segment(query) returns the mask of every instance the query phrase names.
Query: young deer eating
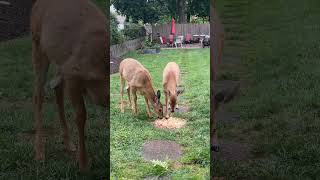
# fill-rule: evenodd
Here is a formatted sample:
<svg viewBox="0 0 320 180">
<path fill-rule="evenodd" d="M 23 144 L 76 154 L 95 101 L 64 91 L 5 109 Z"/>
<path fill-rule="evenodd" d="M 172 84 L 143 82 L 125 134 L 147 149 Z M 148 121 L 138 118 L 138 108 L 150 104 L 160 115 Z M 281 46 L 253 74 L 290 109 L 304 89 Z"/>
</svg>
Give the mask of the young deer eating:
<svg viewBox="0 0 320 180">
<path fill-rule="evenodd" d="M 177 84 L 179 83 L 180 79 L 180 70 L 178 65 L 174 62 L 169 62 L 166 66 L 163 72 L 163 86 L 165 97 L 165 103 L 166 108 L 165 110 L 166 118 L 169 118 L 168 107 L 168 98 L 169 100 L 170 107 L 171 109 L 172 114 L 173 113 L 177 105 L 177 97 L 179 94 L 179 92 L 177 90 Z"/>
<path fill-rule="evenodd" d="M 160 101 L 160 90 L 157 91 L 157 95 L 155 92 L 152 84 L 152 80 L 150 74 L 147 69 L 144 68 L 143 65 L 134 59 L 128 58 L 123 60 L 120 64 L 119 70 L 120 76 L 120 82 L 121 104 L 121 112 L 125 112 L 124 111 L 123 92 L 125 83 L 127 80 L 127 91 L 130 105 L 135 115 L 137 114 L 137 97 L 136 93 L 138 92 L 144 96 L 147 109 L 147 116 L 151 117 L 150 107 L 149 106 L 149 102 L 151 103 L 155 112 L 159 116 L 157 117 L 163 119 L 163 109 L 162 105 Z M 131 102 L 131 94 L 133 97 L 133 105 Z"/>
<path fill-rule="evenodd" d="M 55 79 L 51 85 L 55 88 L 56 101 L 63 132 L 64 146 L 69 150 L 73 149 L 70 140 L 64 110 L 64 90 L 68 95 L 75 112 L 75 120 L 78 128 L 79 140 L 79 166 L 80 170 L 85 170 L 88 164 L 86 152 L 84 135 L 85 131 L 86 109 L 84 99 L 85 95 L 89 96 L 93 103 L 107 108 L 107 100 L 108 96 L 107 91 L 109 80 L 107 70 L 108 66 L 107 55 L 107 50 L 109 41 L 109 37 L 106 30 L 108 22 L 103 13 L 89 0 L 37 0 L 33 6 L 31 18 L 32 46 L 32 56 L 35 75 L 34 103 L 35 107 L 35 126 L 36 130 L 35 139 L 36 160 L 44 160 L 45 156 L 43 130 L 43 114 L 44 88 L 49 64 L 55 64 L 57 72 Z"/>
</svg>

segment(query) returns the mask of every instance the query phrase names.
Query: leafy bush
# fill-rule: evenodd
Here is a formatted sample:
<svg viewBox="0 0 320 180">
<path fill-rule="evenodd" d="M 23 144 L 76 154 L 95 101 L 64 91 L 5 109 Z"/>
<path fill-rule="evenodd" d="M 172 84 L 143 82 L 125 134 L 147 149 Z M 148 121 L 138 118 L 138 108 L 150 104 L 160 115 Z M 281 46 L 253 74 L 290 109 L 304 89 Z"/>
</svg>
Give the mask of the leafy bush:
<svg viewBox="0 0 320 180">
<path fill-rule="evenodd" d="M 160 48 L 160 44 L 155 41 L 151 41 L 151 37 L 145 37 L 145 39 L 143 43 L 142 44 L 142 49 L 147 48 Z"/>
<path fill-rule="evenodd" d="M 123 33 L 125 37 L 129 40 L 134 39 L 145 36 L 145 31 L 144 26 L 138 23 L 130 23 L 128 24 L 127 24 L 123 30 Z"/>
<path fill-rule="evenodd" d="M 116 15 L 112 13 L 110 13 L 110 33 L 111 35 L 110 40 L 110 44 L 112 45 L 122 43 L 124 41 L 124 37 L 121 33 L 120 31 L 119 33 L 117 26 L 118 28 L 118 23 L 116 17 Z"/>
</svg>

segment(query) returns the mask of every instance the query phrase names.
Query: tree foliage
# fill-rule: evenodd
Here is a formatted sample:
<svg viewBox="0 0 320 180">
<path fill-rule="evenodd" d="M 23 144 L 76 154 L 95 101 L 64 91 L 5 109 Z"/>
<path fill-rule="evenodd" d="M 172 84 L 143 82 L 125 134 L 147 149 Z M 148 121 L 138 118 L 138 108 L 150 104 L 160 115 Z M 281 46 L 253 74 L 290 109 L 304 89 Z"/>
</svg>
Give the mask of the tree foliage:
<svg viewBox="0 0 320 180">
<path fill-rule="evenodd" d="M 132 1 L 124 0 L 111 0 L 111 2 L 114 6 L 119 14 L 127 16 L 127 18 L 131 19 L 134 23 L 136 23 L 140 20 L 141 20 L 145 23 L 154 23 L 160 20 L 161 16 L 165 15 L 166 13 L 166 9 L 162 9 L 163 5 L 161 4 L 163 0 L 130 0 Z"/>
<path fill-rule="evenodd" d="M 179 22 L 184 21 L 185 17 L 190 17 L 190 15 L 194 15 L 198 16 L 202 18 L 208 17 L 210 13 L 210 0 L 133 0 L 111 0 L 111 4 L 113 4 L 119 14 L 126 16 L 134 22 L 137 22 L 141 20 L 145 23 L 151 23 L 163 22 L 164 19 L 170 19 L 172 17 Z"/>
<path fill-rule="evenodd" d="M 112 13 L 110 13 L 110 34 L 111 32 L 110 40 L 110 44 L 112 45 L 122 43 L 124 39 L 123 35 L 118 31 L 118 23 L 116 17 L 116 15 Z"/>
<path fill-rule="evenodd" d="M 197 16 L 201 18 L 206 18 L 210 16 L 210 1 L 208 0 L 188 0 L 187 7 L 187 12 L 193 15 Z"/>
</svg>

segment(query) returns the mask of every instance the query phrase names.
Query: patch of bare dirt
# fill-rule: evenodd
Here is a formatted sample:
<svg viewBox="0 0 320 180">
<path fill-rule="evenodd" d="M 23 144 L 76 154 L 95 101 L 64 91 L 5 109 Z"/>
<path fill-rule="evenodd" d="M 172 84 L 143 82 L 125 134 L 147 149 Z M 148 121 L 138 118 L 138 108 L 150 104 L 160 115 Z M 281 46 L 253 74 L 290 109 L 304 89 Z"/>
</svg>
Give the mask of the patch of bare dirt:
<svg viewBox="0 0 320 180">
<path fill-rule="evenodd" d="M 180 118 L 170 117 L 168 119 L 162 118 L 164 119 L 157 119 L 154 123 L 154 127 L 162 129 L 178 129 L 184 127 L 186 124 L 186 120 Z"/>
</svg>

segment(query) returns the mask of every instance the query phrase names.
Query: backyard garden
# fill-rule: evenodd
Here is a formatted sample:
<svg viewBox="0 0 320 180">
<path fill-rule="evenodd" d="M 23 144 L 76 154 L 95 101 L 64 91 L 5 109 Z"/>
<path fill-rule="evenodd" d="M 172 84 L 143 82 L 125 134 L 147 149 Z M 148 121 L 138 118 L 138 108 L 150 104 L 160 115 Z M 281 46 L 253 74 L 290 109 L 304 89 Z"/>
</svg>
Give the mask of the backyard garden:
<svg viewBox="0 0 320 180">
<path fill-rule="evenodd" d="M 210 103 L 209 99 L 210 89 L 210 48 L 200 49 L 181 49 L 161 50 L 160 54 L 142 54 L 138 51 L 131 51 L 120 58 L 124 59 L 128 57 L 138 60 L 151 74 L 153 86 L 161 91 L 161 101 L 164 105 L 164 97 L 162 83 L 162 76 L 163 70 L 168 62 L 173 61 L 177 63 L 180 67 L 181 75 L 181 82 L 180 86 L 184 88 L 183 93 L 178 96 L 178 103 L 180 109 L 184 108 L 184 111 L 177 111 L 171 116 L 186 120 L 186 125 L 180 128 L 173 129 L 156 127 L 154 123 L 156 119 L 155 113 L 152 118 L 148 118 L 143 97 L 138 95 L 138 116 L 133 115 L 128 103 L 125 107 L 125 113 L 120 113 L 120 80 L 119 73 L 111 74 L 110 97 L 110 110 L 111 142 L 110 152 L 111 168 L 111 175 L 112 179 L 137 179 L 161 177 L 171 177 L 171 179 L 209 179 L 210 160 L 209 155 L 209 134 L 210 112 Z M 147 145 L 158 142 L 169 145 L 164 149 L 169 157 L 168 159 L 162 156 L 158 159 L 147 158 L 149 152 Z M 171 155 L 178 151 L 178 157 L 170 160 Z M 156 151 L 157 147 L 149 147 L 151 150 Z M 158 151 L 148 156 L 157 156 Z M 125 93 L 125 100 L 128 101 L 127 94 Z"/>
</svg>

